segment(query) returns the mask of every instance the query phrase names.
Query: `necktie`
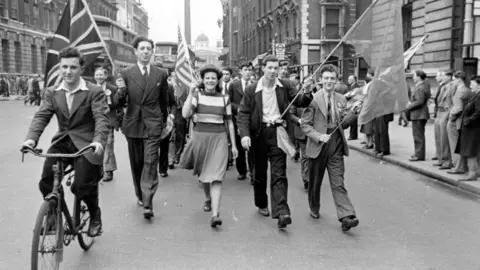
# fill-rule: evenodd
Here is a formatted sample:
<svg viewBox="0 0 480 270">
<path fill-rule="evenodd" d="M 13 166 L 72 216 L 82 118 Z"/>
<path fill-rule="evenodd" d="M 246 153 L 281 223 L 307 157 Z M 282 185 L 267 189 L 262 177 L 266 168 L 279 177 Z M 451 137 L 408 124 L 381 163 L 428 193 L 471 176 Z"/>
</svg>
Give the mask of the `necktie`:
<svg viewBox="0 0 480 270">
<path fill-rule="evenodd" d="M 143 73 L 145 80 L 146 83 L 148 80 L 148 70 L 146 66 L 144 66 L 143 69 L 144 73 Z"/>
<path fill-rule="evenodd" d="M 332 113 L 331 104 L 331 95 L 329 92 L 327 95 L 327 111 L 328 109 L 327 118 L 328 124 L 331 124 L 332 122 L 332 115 L 331 111 Z"/>
</svg>

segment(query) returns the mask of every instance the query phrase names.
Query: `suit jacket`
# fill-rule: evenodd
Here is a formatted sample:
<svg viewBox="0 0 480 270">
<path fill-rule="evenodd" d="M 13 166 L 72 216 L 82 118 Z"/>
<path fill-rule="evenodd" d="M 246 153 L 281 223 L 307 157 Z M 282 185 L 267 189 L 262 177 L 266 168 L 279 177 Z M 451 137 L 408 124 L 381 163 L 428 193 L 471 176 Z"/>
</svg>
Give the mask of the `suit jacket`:
<svg viewBox="0 0 480 270">
<path fill-rule="evenodd" d="M 111 104 L 107 105 L 109 106 L 109 110 L 108 117 L 110 121 L 111 127 L 118 130 L 119 126 L 119 123 L 117 117 L 118 100 L 116 99 L 115 98 L 117 91 L 117 86 L 113 85 L 107 83 L 106 88 L 106 89 L 111 91 L 111 96 L 110 101 L 111 99 Z"/>
<path fill-rule="evenodd" d="M 455 122 L 456 122 L 457 129 L 461 129 L 461 122 L 462 124 L 461 117 L 460 117 L 464 109 L 464 108 L 470 99 L 472 95 L 472 93 L 471 89 L 467 87 L 464 83 L 460 82 L 458 82 L 456 86 L 456 89 L 454 94 L 453 95 L 452 100 L 453 104 L 452 108 L 450 112 L 450 121 Z"/>
<path fill-rule="evenodd" d="M 306 134 L 307 138 L 306 153 L 307 157 L 314 159 L 318 157 L 325 144 L 320 142 L 319 138 L 323 134 L 327 134 L 327 127 L 328 123 L 327 116 L 327 106 L 324 95 L 324 89 L 315 93 L 314 98 L 310 105 L 303 112 L 301 124 L 302 131 Z M 344 133 L 344 128 L 350 125 L 355 119 L 354 117 L 349 117 L 342 125 L 338 127 L 342 137 L 344 150 L 343 152 L 345 156 L 349 155 L 348 143 L 347 142 Z M 337 106 L 337 112 L 336 119 L 342 120 L 343 116 L 338 109 L 338 107 L 346 108 L 347 104 L 346 98 L 341 93 L 335 93 L 334 100 L 335 98 L 335 106 Z"/>
<path fill-rule="evenodd" d="M 452 106 L 453 104 L 452 99 L 451 92 L 453 88 L 453 82 L 448 82 L 446 83 L 441 85 L 438 91 L 437 92 L 437 96 L 435 100 L 436 108 L 436 113 L 440 107 L 441 108 L 448 111 Z"/>
<path fill-rule="evenodd" d="M 429 120 L 429 113 L 427 104 L 429 96 L 427 92 L 430 89 L 426 85 L 425 81 L 416 85 L 412 93 L 411 98 L 411 104 L 407 108 L 410 112 L 410 120 Z"/>
<path fill-rule="evenodd" d="M 148 79 L 146 82 L 137 64 L 135 64 L 121 71 L 121 75 L 126 85 L 126 89 L 120 89 L 117 93 L 118 104 L 121 106 L 127 104 L 127 110 L 124 118 L 122 130 L 126 137 L 135 138 L 147 138 L 150 136 L 160 136 L 165 122 L 163 113 L 167 112 L 168 92 L 167 72 L 164 70 L 151 65 Z"/>
<path fill-rule="evenodd" d="M 243 98 L 245 89 L 243 89 L 242 81 L 240 80 L 236 80 L 238 81 L 230 82 L 229 85 L 228 90 L 228 94 L 230 98 L 232 109 L 232 113 L 234 117 L 234 121 L 238 113 L 238 109 Z"/>
<path fill-rule="evenodd" d="M 358 83 L 354 82 L 356 83 L 347 85 L 348 89 L 348 92 L 352 91 L 352 90 L 360 87 Z"/>
<path fill-rule="evenodd" d="M 255 140 L 259 135 L 262 129 L 263 105 L 262 91 L 256 92 L 257 84 L 263 82 L 263 77 L 257 82 L 247 86 L 242 100 L 239 107 L 237 124 L 239 129 L 240 138 L 249 137 Z M 278 79 L 278 80 L 282 86 L 277 86 L 275 88 L 278 106 L 280 113 L 282 114 L 296 95 L 297 92 L 294 86 L 287 80 Z M 313 97 L 311 93 L 307 94 L 300 94 L 294 103 L 298 107 L 305 107 L 309 105 Z M 290 115 L 288 110 L 283 117 L 288 126 Z"/>
<path fill-rule="evenodd" d="M 294 124 L 293 133 L 293 137 L 296 139 L 301 140 L 305 140 L 306 136 L 301 129 L 299 122 L 303 113 L 305 109 L 306 108 L 298 108 L 294 105 L 293 104 L 290 108 L 290 116 L 293 126 Z"/>
<path fill-rule="evenodd" d="M 56 91 L 54 87 L 48 88 L 45 93 L 45 98 L 41 106 L 34 116 L 32 121 L 26 138 L 38 142 L 39 138 L 50 121 L 53 115 L 57 116 L 59 129 L 52 139 L 52 145 L 69 135 L 76 148 L 80 150 L 93 142 L 98 142 L 105 147 L 110 128 L 110 122 L 108 116 L 109 110 L 103 89 L 99 86 L 87 82 L 87 87 L 90 91 L 80 91 L 74 94 L 71 111 L 69 112 L 64 90 Z M 93 164 L 98 165 L 103 165 L 103 155 L 97 155 L 89 153 L 84 156 Z"/>
</svg>

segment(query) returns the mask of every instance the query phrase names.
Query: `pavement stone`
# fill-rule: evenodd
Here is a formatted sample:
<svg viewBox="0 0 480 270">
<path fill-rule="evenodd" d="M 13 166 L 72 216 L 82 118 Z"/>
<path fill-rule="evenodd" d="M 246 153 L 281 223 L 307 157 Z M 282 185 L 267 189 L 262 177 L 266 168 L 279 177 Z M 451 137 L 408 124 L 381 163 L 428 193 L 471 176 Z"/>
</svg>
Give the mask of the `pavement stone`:
<svg viewBox="0 0 480 270">
<path fill-rule="evenodd" d="M 411 123 L 407 127 L 399 126 L 398 124 L 398 116 L 396 116 L 394 121 L 390 123 L 389 130 L 391 149 L 391 155 L 380 158 L 375 155 L 372 150 L 363 149 L 362 139 L 363 135 L 359 135 L 359 140 L 348 140 L 349 148 L 370 156 L 374 157 L 419 173 L 450 185 L 475 194 L 480 196 L 480 181 L 459 181 L 466 175 L 450 175 L 444 170 L 439 170 L 438 167 L 433 166 L 434 161 L 432 159 L 435 155 L 434 126 L 432 121 L 428 122 L 425 130 L 426 142 L 426 160 L 418 162 L 411 162 L 407 159 L 414 153 L 414 146 Z M 349 132 L 347 129 L 346 136 L 348 137 Z"/>
<path fill-rule="evenodd" d="M 10 95 L 9 97 L 0 97 L 0 101 L 8 101 L 21 100 L 25 99 L 25 96 Z"/>
</svg>

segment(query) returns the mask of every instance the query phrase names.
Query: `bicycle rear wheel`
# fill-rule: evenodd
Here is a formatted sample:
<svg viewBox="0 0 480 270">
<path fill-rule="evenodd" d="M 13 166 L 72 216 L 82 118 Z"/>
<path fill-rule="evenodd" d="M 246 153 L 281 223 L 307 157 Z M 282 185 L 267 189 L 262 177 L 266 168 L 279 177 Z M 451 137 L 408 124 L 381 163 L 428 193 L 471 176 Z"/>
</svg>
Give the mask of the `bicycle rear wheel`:
<svg viewBox="0 0 480 270">
<path fill-rule="evenodd" d="M 74 213 L 75 227 L 77 228 L 79 245 L 86 251 L 93 245 L 94 241 L 94 237 L 88 236 L 88 226 L 90 218 L 90 213 L 86 204 L 81 200 L 75 197 L 74 202 Z"/>
<path fill-rule="evenodd" d="M 64 234 L 62 218 L 62 213 L 57 213 L 56 200 L 51 200 L 47 201 L 44 201 L 38 212 L 33 234 L 31 256 L 31 270 L 44 269 L 59 269 L 59 265 L 63 258 L 63 240 Z"/>
</svg>

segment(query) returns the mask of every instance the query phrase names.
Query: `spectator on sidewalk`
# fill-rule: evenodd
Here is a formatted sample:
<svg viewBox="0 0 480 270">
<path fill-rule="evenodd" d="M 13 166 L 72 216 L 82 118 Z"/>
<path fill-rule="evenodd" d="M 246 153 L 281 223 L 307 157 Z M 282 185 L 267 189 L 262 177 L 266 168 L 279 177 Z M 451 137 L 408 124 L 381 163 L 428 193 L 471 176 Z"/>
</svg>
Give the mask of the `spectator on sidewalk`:
<svg viewBox="0 0 480 270">
<path fill-rule="evenodd" d="M 465 107 L 471 96 L 471 90 L 465 85 L 466 76 L 465 72 L 461 71 L 457 71 L 454 75 L 455 86 L 455 90 L 452 91 L 452 100 L 453 104 L 450 112 L 448 125 L 447 130 L 449 140 L 450 150 L 452 157 L 453 169 L 446 173 L 453 174 L 464 174 L 466 170 L 466 160 L 460 155 L 455 152 L 459 136 L 459 131 L 462 125 L 461 115 Z"/>
<path fill-rule="evenodd" d="M 428 108 L 427 103 L 430 97 L 430 92 L 427 86 L 425 81 L 427 77 L 426 73 L 422 70 L 417 70 L 413 75 L 413 79 L 415 83 L 415 87 L 412 93 L 411 97 L 411 101 L 407 107 L 407 112 L 410 113 L 410 119 L 412 122 L 412 130 L 414 141 L 415 153 L 409 160 L 413 162 L 425 160 L 425 150 L 426 152 L 425 143 L 425 126 L 429 117 L 429 112 Z"/>
<path fill-rule="evenodd" d="M 439 166 L 441 170 L 451 169 L 452 163 L 447 131 L 449 113 L 452 106 L 451 91 L 453 87 L 452 78 L 453 70 L 447 70 L 438 72 L 437 79 L 440 85 L 435 100 L 436 107 L 435 108 L 435 115 L 434 132 L 435 136 L 436 158 L 437 162 L 433 166 Z"/>
<path fill-rule="evenodd" d="M 479 90 L 480 82 L 480 76 L 474 76 L 471 80 L 471 88 L 473 95 L 468 102 L 465 107 L 462 114 L 461 121 L 462 124 L 459 133 L 459 137 L 456 148 L 455 153 L 457 153 L 467 160 L 468 172 L 467 176 L 459 180 L 464 181 L 473 181 L 477 180 L 478 176 L 477 174 L 478 156 L 480 152 L 480 94 Z"/>
<path fill-rule="evenodd" d="M 374 130 L 373 128 L 374 124 L 374 120 L 362 125 L 360 129 L 360 132 L 365 134 L 365 143 L 364 149 L 373 149 L 374 147 L 373 141 L 374 137 Z M 366 76 L 365 80 L 368 84 L 364 86 L 363 90 L 363 94 L 366 95 L 368 91 L 370 83 L 374 77 L 374 71 L 373 69 L 369 69 Z"/>
<path fill-rule="evenodd" d="M 349 133 L 349 137 L 348 140 L 357 140 L 358 138 L 358 125 L 357 121 L 352 121 L 352 123 L 349 128 L 350 129 Z M 354 90 L 355 89 L 360 87 L 357 82 L 357 77 L 353 75 L 350 75 L 348 79 L 348 92 L 350 92 Z"/>
</svg>

